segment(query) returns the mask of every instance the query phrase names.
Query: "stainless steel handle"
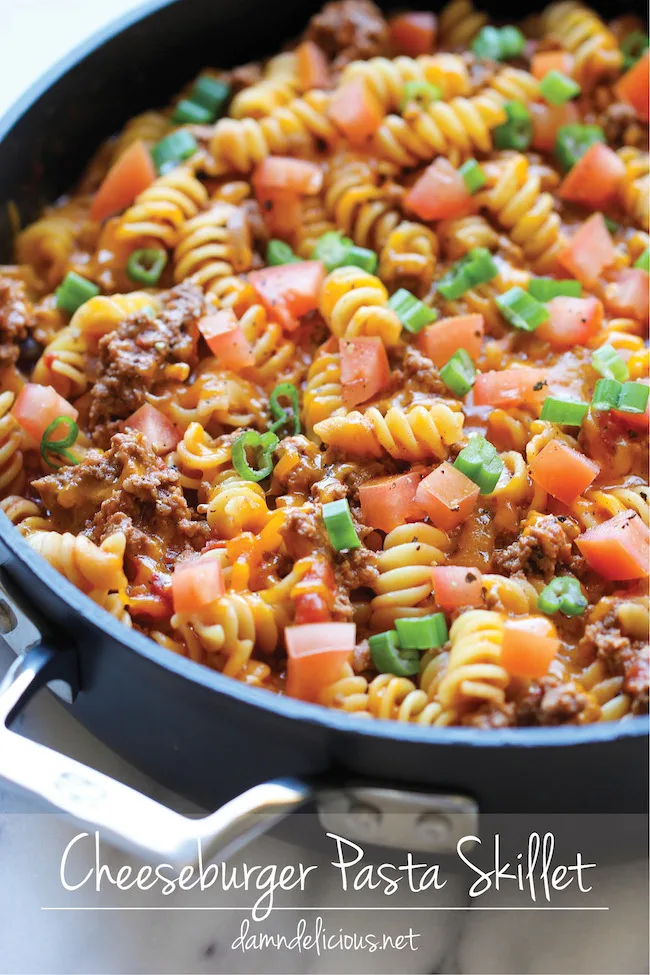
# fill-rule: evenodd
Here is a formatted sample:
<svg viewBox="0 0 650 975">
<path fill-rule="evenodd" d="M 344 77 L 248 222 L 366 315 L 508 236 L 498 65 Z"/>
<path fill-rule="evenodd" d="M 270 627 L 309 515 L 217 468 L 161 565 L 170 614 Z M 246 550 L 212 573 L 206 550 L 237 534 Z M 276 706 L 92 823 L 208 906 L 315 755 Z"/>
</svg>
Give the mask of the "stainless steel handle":
<svg viewBox="0 0 650 975">
<path fill-rule="evenodd" d="M 304 783 L 290 778 L 273 780 L 257 786 L 231 800 L 214 813 L 202 818 L 188 818 L 102 773 L 12 731 L 10 725 L 30 699 L 40 688 L 53 681 L 64 681 L 73 699 L 77 689 L 77 657 L 72 651 L 54 650 L 38 647 L 15 661 L 0 687 L 0 777 L 36 796 L 88 827 L 101 829 L 104 836 L 123 848 L 160 862 L 191 863 L 197 861 L 199 846 L 204 859 L 227 857 L 311 798 L 311 788 Z"/>
</svg>

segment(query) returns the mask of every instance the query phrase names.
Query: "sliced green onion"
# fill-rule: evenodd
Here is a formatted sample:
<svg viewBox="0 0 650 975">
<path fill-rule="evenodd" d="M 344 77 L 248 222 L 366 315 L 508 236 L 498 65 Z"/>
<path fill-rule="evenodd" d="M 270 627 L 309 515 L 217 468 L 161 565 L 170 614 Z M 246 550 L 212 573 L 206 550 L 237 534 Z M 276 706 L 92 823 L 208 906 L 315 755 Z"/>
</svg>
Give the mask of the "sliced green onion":
<svg viewBox="0 0 650 975">
<path fill-rule="evenodd" d="M 555 153 L 562 168 L 565 172 L 570 170 L 591 146 L 598 142 L 606 142 L 605 134 L 599 125 L 572 124 L 559 127 L 556 137 Z"/>
<path fill-rule="evenodd" d="M 615 234 L 620 228 L 620 224 L 615 221 L 609 217 L 603 214 L 603 218 L 606 225 L 611 234 Z"/>
<path fill-rule="evenodd" d="M 617 406 L 617 409 L 628 413 L 641 414 L 645 412 L 650 394 L 650 387 L 638 382 L 624 382 L 622 387 Z"/>
<path fill-rule="evenodd" d="M 492 26 L 483 27 L 472 41 L 471 48 L 477 57 L 496 61 L 501 61 L 520 55 L 524 49 L 526 41 L 524 36 L 518 28 L 510 25 L 502 28 L 496 28 Z"/>
<path fill-rule="evenodd" d="M 159 174 L 166 172 L 194 154 L 198 147 L 196 141 L 190 132 L 184 129 L 180 129 L 171 133 L 151 148 L 152 158 Z"/>
<path fill-rule="evenodd" d="M 300 435 L 301 429 L 299 411 L 299 392 L 295 385 L 288 383 L 281 383 L 272 390 L 269 400 L 269 405 L 272 416 L 276 418 L 269 428 L 274 434 L 286 425 L 293 424 L 292 436 Z M 278 402 L 281 397 L 289 400 L 290 412 Z"/>
<path fill-rule="evenodd" d="M 552 615 L 559 612 L 568 617 L 580 615 L 584 612 L 588 605 L 588 601 L 582 591 L 579 581 L 572 576 L 554 578 L 544 589 L 539 596 L 537 605 L 539 610 L 547 615 Z"/>
<path fill-rule="evenodd" d="M 476 371 L 473 361 L 465 349 L 458 349 L 450 358 L 440 370 L 440 377 L 450 390 L 458 396 L 464 396 L 470 391 L 476 379 Z"/>
<path fill-rule="evenodd" d="M 622 383 L 613 379 L 602 379 L 597 381 L 592 398 L 591 405 L 591 410 L 602 411 L 607 411 L 616 408 L 618 404 L 622 389 Z"/>
<path fill-rule="evenodd" d="M 400 107 L 400 111 L 404 111 L 410 102 L 415 101 L 424 107 L 435 101 L 439 100 L 443 97 L 443 93 L 440 87 L 436 85 L 423 80 L 407 81 L 404 86 L 404 92 Z"/>
<path fill-rule="evenodd" d="M 271 239 L 267 245 L 266 256 L 266 263 L 270 266 L 278 266 L 296 262 L 300 262 L 301 259 L 295 255 L 292 249 L 288 244 L 281 240 L 275 239 Z"/>
<path fill-rule="evenodd" d="M 192 101 L 201 105 L 210 111 L 213 120 L 222 113 L 229 98 L 231 90 L 229 85 L 208 75 L 202 75 L 197 80 L 192 88 L 191 97 Z"/>
<path fill-rule="evenodd" d="M 503 460 L 498 456 L 495 446 L 481 436 L 476 436 L 471 438 L 467 446 L 461 450 L 453 466 L 467 476 L 479 486 L 481 494 L 488 494 L 493 491 L 505 466 Z"/>
<path fill-rule="evenodd" d="M 92 282 L 72 270 L 66 276 L 62 283 L 56 290 L 56 304 L 58 309 L 73 314 L 86 302 L 100 293 L 100 288 Z"/>
<path fill-rule="evenodd" d="M 607 344 L 602 346 L 592 354 L 592 364 L 595 370 L 602 376 L 607 379 L 614 379 L 621 383 L 625 381 L 629 378 L 629 371 L 627 365 L 614 348 L 611 345 Z"/>
<path fill-rule="evenodd" d="M 625 70 L 629 70 L 643 55 L 650 45 L 650 39 L 647 34 L 637 30 L 633 31 L 624 38 L 620 45 L 620 48 L 623 54 L 623 66 Z"/>
<path fill-rule="evenodd" d="M 394 630 L 370 636 L 368 641 L 372 660 L 378 672 L 391 674 L 401 677 L 407 677 L 417 673 L 419 669 L 420 654 L 415 650 L 402 650 L 399 645 L 398 633 Z"/>
<path fill-rule="evenodd" d="M 543 277 L 531 279 L 528 285 L 528 293 L 540 302 L 547 302 L 556 297 L 562 296 L 575 297 L 581 297 L 582 293 L 582 286 L 580 282 L 575 280 L 558 280 Z"/>
<path fill-rule="evenodd" d="M 399 288 L 391 297 L 388 302 L 388 307 L 396 313 L 404 328 L 412 334 L 416 334 L 437 318 L 437 312 L 425 304 L 404 288 Z"/>
<path fill-rule="evenodd" d="M 507 101 L 504 106 L 507 117 L 507 121 L 493 129 L 492 133 L 494 146 L 499 149 L 512 149 L 524 152 L 530 145 L 533 135 L 533 128 L 531 112 L 521 103 L 516 101 Z"/>
<path fill-rule="evenodd" d="M 127 263 L 127 275 L 135 282 L 151 286 L 156 285 L 167 263 L 167 255 L 165 251 L 159 248 L 145 248 L 134 251 L 130 256 Z"/>
<path fill-rule="evenodd" d="M 324 504 L 322 508 L 323 521 L 333 548 L 337 551 L 359 548 L 361 544 L 356 532 L 352 519 L 347 499 L 340 499 L 335 501 Z"/>
<path fill-rule="evenodd" d="M 650 248 L 646 248 L 643 252 L 635 262 L 633 266 L 637 268 L 645 271 L 650 274 Z"/>
<path fill-rule="evenodd" d="M 473 248 L 439 280 L 437 290 L 446 300 L 454 300 L 460 297 L 473 287 L 491 281 L 498 273 L 498 268 L 487 248 Z"/>
<path fill-rule="evenodd" d="M 415 618 L 396 618 L 395 625 L 400 647 L 405 650 L 425 650 L 440 647 L 448 640 L 448 632 L 445 617 L 441 611 L 427 616 Z"/>
<path fill-rule="evenodd" d="M 232 459 L 236 472 L 245 480 L 257 482 L 261 481 L 272 473 L 273 467 L 272 452 L 280 441 L 274 433 L 269 432 L 262 434 L 253 430 L 249 430 L 240 435 L 232 444 Z M 258 451 L 260 467 L 256 468 L 251 467 L 248 461 L 246 452 L 247 448 Z"/>
<path fill-rule="evenodd" d="M 515 327 L 528 332 L 534 331 L 539 325 L 551 316 L 547 308 L 519 286 L 515 286 L 496 298 L 495 302 L 504 317 Z"/>
<path fill-rule="evenodd" d="M 565 400 L 549 396 L 545 398 L 539 419 L 560 425 L 573 426 L 580 426 L 589 409 L 589 404 L 584 402 L 572 400 Z"/>
<path fill-rule="evenodd" d="M 571 78 L 559 71 L 555 70 L 550 70 L 543 78 L 539 84 L 540 93 L 546 102 L 555 106 L 559 106 L 576 97 L 580 94 L 581 88 L 579 84 Z"/>
<path fill-rule="evenodd" d="M 361 268 L 372 275 L 376 270 L 378 262 L 377 254 L 372 250 L 354 245 L 349 249 L 343 266 L 356 266 Z"/>
<path fill-rule="evenodd" d="M 353 241 L 349 238 L 343 236 L 340 232 L 334 231 L 330 231 L 322 235 L 318 240 L 312 253 L 312 259 L 321 261 L 324 265 L 327 271 L 330 272 L 339 267 L 344 266 L 346 258 L 350 249 L 353 245 Z"/>
<path fill-rule="evenodd" d="M 51 422 L 44 431 L 40 444 L 40 452 L 43 459 L 49 466 L 56 470 L 63 466 L 53 462 L 49 455 L 52 454 L 64 457 L 70 464 L 75 465 L 80 462 L 66 449 L 75 443 L 79 433 L 78 425 L 73 419 L 65 415 L 61 415 Z M 66 426 L 68 431 L 61 439 L 52 439 L 52 435 L 61 425 Z"/>
<path fill-rule="evenodd" d="M 487 178 L 484 171 L 476 159 L 469 159 L 459 167 L 459 171 L 463 177 L 468 191 L 471 195 L 482 188 L 487 183 Z"/>
<path fill-rule="evenodd" d="M 172 116 L 172 122 L 177 125 L 190 124 L 207 124 L 213 122 L 213 116 L 211 111 L 202 105 L 190 99 L 182 99 L 177 103 Z"/>
</svg>

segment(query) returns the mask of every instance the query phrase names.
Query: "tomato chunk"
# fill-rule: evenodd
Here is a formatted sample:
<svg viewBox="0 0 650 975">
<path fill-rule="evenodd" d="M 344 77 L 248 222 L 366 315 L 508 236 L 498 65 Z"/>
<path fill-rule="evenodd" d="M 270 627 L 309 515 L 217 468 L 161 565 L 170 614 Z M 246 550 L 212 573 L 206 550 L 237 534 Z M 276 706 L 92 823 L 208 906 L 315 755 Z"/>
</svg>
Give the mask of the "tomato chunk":
<svg viewBox="0 0 650 975">
<path fill-rule="evenodd" d="M 588 530 L 576 539 L 576 544 L 592 568 L 606 579 L 620 581 L 645 578 L 649 575 L 650 545 L 650 531 L 636 512 L 624 511 L 607 521 Z"/>
<path fill-rule="evenodd" d="M 544 399 L 547 371 L 528 367 L 523 367 L 519 369 L 486 372 L 478 376 L 473 389 L 474 404 L 478 406 L 510 407 L 523 404 L 537 405 Z"/>
<path fill-rule="evenodd" d="M 605 269 L 613 264 L 616 256 L 613 242 L 602 213 L 595 213 L 581 226 L 568 243 L 558 254 L 558 260 L 575 278 L 588 287 L 594 287 Z"/>
<path fill-rule="evenodd" d="M 562 296 L 551 299 L 547 306 L 550 317 L 537 328 L 536 335 L 557 348 L 566 348 L 584 344 L 597 333 L 602 323 L 603 311 L 601 302 L 594 297 L 580 298 Z"/>
<path fill-rule="evenodd" d="M 437 20 L 435 14 L 429 11 L 413 11 L 392 17 L 389 22 L 390 39 L 393 48 L 398 52 L 414 57 L 432 52 L 437 32 Z"/>
<path fill-rule="evenodd" d="M 150 154 L 144 143 L 138 139 L 117 160 L 110 169 L 93 198 L 90 209 L 90 218 L 96 220 L 103 220 L 119 213 L 130 205 L 138 195 L 150 186 L 156 178 L 156 171 Z"/>
<path fill-rule="evenodd" d="M 458 316 L 443 319 L 424 328 L 418 338 L 418 344 L 422 352 L 431 359 L 437 368 L 441 368 L 457 350 L 464 349 L 475 362 L 481 351 L 481 347 L 484 331 L 484 320 L 483 315 L 477 314 Z"/>
<path fill-rule="evenodd" d="M 164 455 L 174 449 L 182 438 L 181 433 L 171 421 L 161 412 L 150 404 L 146 403 L 124 421 L 124 426 L 138 431 L 148 439 L 156 453 L 160 455 Z"/>
<path fill-rule="evenodd" d="M 532 146 L 537 150 L 550 152 L 554 149 L 558 130 L 561 126 L 579 123 L 579 112 L 574 102 L 567 102 L 563 105 L 555 106 L 544 103 L 532 103 L 528 106 L 532 117 L 533 125 L 533 133 Z"/>
<path fill-rule="evenodd" d="M 274 267 L 270 267 L 249 273 L 248 280 L 265 306 L 270 317 L 288 331 L 296 330 L 302 317 L 317 308 L 320 292 L 326 273 L 321 261 L 306 261 Z"/>
<path fill-rule="evenodd" d="M 417 180 L 405 196 L 404 203 L 420 218 L 427 221 L 456 218 L 467 214 L 475 209 L 475 204 L 461 173 L 444 157 L 438 157 Z"/>
<path fill-rule="evenodd" d="M 616 95 L 633 107 L 639 119 L 644 122 L 649 122 L 649 88 L 650 52 L 646 52 L 644 56 L 634 65 L 627 72 L 617 83 L 614 87 Z"/>
<path fill-rule="evenodd" d="M 423 469 L 417 469 L 401 475 L 381 477 L 369 480 L 359 487 L 359 497 L 363 520 L 368 525 L 387 533 L 406 522 L 423 518 L 425 514 L 424 507 L 415 501 L 415 494 L 422 478 L 427 472 Z"/>
<path fill-rule="evenodd" d="M 600 472 L 599 464 L 560 441 L 555 440 L 548 443 L 529 464 L 530 473 L 533 479 L 549 494 L 568 505 L 572 504 L 589 486 Z"/>
<path fill-rule="evenodd" d="M 607 207 L 617 195 L 620 184 L 625 175 L 625 164 L 614 151 L 602 143 L 598 142 L 593 144 L 575 164 L 564 179 L 558 191 L 562 199 L 583 205 L 591 209 L 602 209 Z"/>
<path fill-rule="evenodd" d="M 321 622 L 285 627 L 285 641 L 287 649 L 287 677 L 286 692 L 289 696 L 313 702 L 324 688 L 338 679 L 355 646 L 356 638 L 356 624 L 333 622 Z"/>
<path fill-rule="evenodd" d="M 219 362 L 224 368 L 236 371 L 244 367 L 254 365 L 254 358 L 250 346 L 243 333 L 239 322 L 231 309 L 225 309 L 199 319 L 198 327 L 200 332 L 206 341 L 212 353 L 218 358 Z"/>
<path fill-rule="evenodd" d="M 569 53 L 562 51 L 545 51 L 534 54 L 531 63 L 531 72 L 536 79 L 541 80 L 551 71 L 555 70 L 568 76 L 571 76 L 574 65 L 574 59 Z"/>
<path fill-rule="evenodd" d="M 483 605 L 482 580 L 482 574 L 480 570 L 474 567 L 454 566 L 433 566 L 432 571 L 434 594 L 437 603 L 442 610 L 448 611 L 468 607 L 477 607 Z"/>
<path fill-rule="evenodd" d="M 321 89 L 327 89 L 332 85 L 327 57 L 321 48 L 312 41 L 305 41 L 296 48 L 297 67 L 299 83 L 302 90 L 307 91 L 314 88 Z"/>
<path fill-rule="evenodd" d="M 416 503 L 421 504 L 427 512 L 433 524 L 445 531 L 450 531 L 466 520 L 473 510 L 480 492 L 478 486 L 468 477 L 448 462 L 444 462 L 419 483 L 415 496 Z"/>
<path fill-rule="evenodd" d="M 605 298 L 608 309 L 614 315 L 626 317 L 632 317 L 645 324 L 648 323 L 649 313 L 650 275 L 642 269 L 636 268 L 628 268 L 613 273 L 609 276 L 612 283 L 605 289 Z"/>
<path fill-rule="evenodd" d="M 219 560 L 211 554 L 204 554 L 198 558 L 184 561 L 177 564 L 172 575 L 172 591 L 174 613 L 192 614 L 213 602 L 225 593 L 225 587 Z"/>
<path fill-rule="evenodd" d="M 381 339 L 377 337 L 359 337 L 349 340 L 340 340 L 341 381 L 343 389 L 342 398 L 346 406 L 353 407 L 372 398 L 389 383 L 390 375 L 390 368 L 385 348 Z"/>
<path fill-rule="evenodd" d="M 18 395 L 11 410 L 12 414 L 18 423 L 32 439 L 39 444 L 47 427 L 59 416 L 64 416 L 76 421 L 79 415 L 78 410 L 65 399 L 51 386 L 43 386 L 27 382 Z M 63 426 L 60 432 L 55 430 L 52 439 L 60 439 L 63 432 Z"/>
<path fill-rule="evenodd" d="M 517 620 L 507 620 L 505 624 L 501 652 L 501 663 L 511 676 L 526 678 L 540 678 L 546 674 L 560 647 L 560 643 L 552 622 L 544 617 L 530 617 Z"/>
<path fill-rule="evenodd" d="M 321 191 L 323 183 L 323 173 L 320 167 L 314 163 L 284 156 L 269 156 L 257 166 L 252 178 L 252 182 L 256 193 L 268 191 L 290 192 L 299 195 L 313 195 Z"/>
<path fill-rule="evenodd" d="M 360 145 L 372 136 L 377 130 L 381 124 L 383 117 L 381 106 L 375 96 L 362 78 L 354 78 L 341 85 L 332 96 L 329 107 L 329 114 L 334 122 L 353 145 Z"/>
</svg>

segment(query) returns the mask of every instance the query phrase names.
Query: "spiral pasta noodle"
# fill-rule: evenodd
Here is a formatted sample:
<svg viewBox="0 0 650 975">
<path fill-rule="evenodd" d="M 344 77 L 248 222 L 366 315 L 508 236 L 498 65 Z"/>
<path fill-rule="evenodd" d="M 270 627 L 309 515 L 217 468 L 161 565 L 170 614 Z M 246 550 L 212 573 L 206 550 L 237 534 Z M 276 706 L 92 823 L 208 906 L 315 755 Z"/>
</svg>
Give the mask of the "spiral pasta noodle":
<svg viewBox="0 0 650 975">
<path fill-rule="evenodd" d="M 359 246 L 379 248 L 402 219 L 395 200 L 395 195 L 379 185 L 381 176 L 377 166 L 373 161 L 353 153 L 343 152 L 336 154 L 329 165 L 325 185 L 325 202 L 327 210 L 337 226 Z"/>
<path fill-rule="evenodd" d="M 188 220 L 180 228 L 174 254 L 174 279 L 178 282 L 190 278 L 209 295 L 223 296 L 223 281 L 251 268 L 252 252 L 247 226 L 238 208 L 225 203 L 219 203 Z M 240 226 L 241 232 L 236 235 L 233 229 L 233 221 Z"/>
<path fill-rule="evenodd" d="M 424 523 L 414 523 L 396 528 L 387 534 L 377 564 L 379 576 L 374 588 L 376 593 L 371 605 L 371 627 L 375 630 L 387 629 L 393 625 L 396 618 L 426 615 L 430 610 L 431 603 L 429 599 L 433 588 L 431 567 L 442 562 L 449 545 L 448 538 L 442 531 Z"/>
<path fill-rule="evenodd" d="M 420 295 L 426 295 L 431 285 L 438 255 L 438 240 L 434 233 L 425 225 L 403 220 L 388 236 L 380 252 L 379 267 L 379 276 L 392 289 L 402 286 Z"/>
<path fill-rule="evenodd" d="M 488 18 L 485 13 L 477 11 L 471 0 L 451 0 L 443 9 L 440 15 L 439 22 L 440 39 L 443 44 L 452 48 L 468 46 L 479 31 L 487 22 Z"/>
<path fill-rule="evenodd" d="M 455 621 L 450 630 L 451 648 L 446 672 L 440 683 L 438 694 L 441 704 L 446 707 L 454 707 L 462 710 L 486 701 L 501 703 L 504 698 L 504 690 L 509 682 L 509 675 L 500 663 L 500 652 L 503 633 L 503 618 L 497 613 L 481 610 L 467 611 Z"/>
<path fill-rule="evenodd" d="M 126 539 L 122 533 L 116 533 L 110 536 L 99 546 L 84 536 L 76 536 L 71 534 L 37 530 L 27 536 L 30 546 L 73 584 L 86 593 L 96 589 L 106 592 L 123 590 L 127 584 L 123 568 L 123 562 Z"/>
<path fill-rule="evenodd" d="M 402 56 L 391 59 L 381 57 L 373 58 L 367 61 L 355 61 L 346 66 L 341 77 L 342 83 L 358 78 L 362 79 L 377 99 L 385 113 L 396 110 L 400 106 L 404 98 L 404 89 L 407 82 L 418 81 L 436 85 L 441 91 L 444 98 L 467 94 L 470 86 L 467 68 L 459 56 L 444 53 L 433 55 L 426 55 L 416 58 Z"/>
<path fill-rule="evenodd" d="M 592 83 L 599 78 L 616 71 L 621 63 L 621 53 L 616 39 L 603 22 L 594 12 L 574 0 L 563 0 L 547 7 L 542 17 L 543 30 L 550 38 L 572 53 L 575 59 L 574 75 L 583 85 Z"/>
<path fill-rule="evenodd" d="M 357 336 L 379 336 L 386 346 L 394 345 L 398 340 L 401 330 L 401 323 L 395 312 L 388 308 L 388 293 L 380 279 L 357 267 L 343 267 L 335 270 L 328 276 L 323 287 L 320 302 L 320 311 L 336 338 L 351 338 Z"/>
<path fill-rule="evenodd" d="M 117 239 L 142 243 L 157 242 L 170 249 L 177 245 L 181 230 L 186 221 L 193 217 L 206 205 L 208 198 L 206 188 L 187 168 L 179 167 L 168 174 L 158 177 L 153 184 L 136 197 L 135 202 L 120 219 L 116 232 Z"/>
<path fill-rule="evenodd" d="M 18 490 L 22 487 L 23 471 L 23 455 L 22 451 L 23 439 L 22 433 L 13 416 L 9 413 L 15 398 L 12 392 L 2 392 L 0 396 L 0 494 L 14 490 Z"/>
<path fill-rule="evenodd" d="M 340 370 L 340 354 L 328 347 L 329 343 L 322 347 L 314 359 L 308 371 L 303 401 L 303 412 L 306 426 L 308 431 L 312 431 L 316 423 L 333 416 L 343 416 L 347 411 L 343 403 Z"/>
</svg>

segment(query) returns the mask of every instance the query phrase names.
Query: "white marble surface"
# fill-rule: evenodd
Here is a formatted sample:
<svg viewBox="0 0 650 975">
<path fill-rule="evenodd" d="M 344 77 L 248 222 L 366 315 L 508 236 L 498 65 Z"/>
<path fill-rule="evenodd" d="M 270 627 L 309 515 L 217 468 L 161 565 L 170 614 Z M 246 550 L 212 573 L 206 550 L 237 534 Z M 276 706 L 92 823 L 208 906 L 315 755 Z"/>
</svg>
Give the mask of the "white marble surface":
<svg viewBox="0 0 650 975">
<path fill-rule="evenodd" d="M 645 972 L 646 920 L 643 910 L 644 868 L 641 863 L 612 873 L 606 898 L 617 919 L 603 939 L 602 914 L 551 914 L 543 929 L 526 913 L 513 929 L 512 915 L 447 913 L 422 915 L 420 949 L 406 957 L 342 954 L 321 959 L 298 955 L 237 955 L 228 948 L 239 929 L 241 918 L 227 912 L 179 911 L 155 912 L 51 912 L 42 910 L 60 897 L 57 867 L 64 849 L 78 829 L 52 815 L 37 815 L 39 808 L 0 785 L 0 973 L 4 975 L 76 973 L 137 973 L 320 972 L 560 972 Z M 129 0 L 0 0 L 0 114 L 42 71 L 99 25 L 135 5 Z M 31 706 L 20 730 L 162 799 L 162 791 L 91 737 L 48 694 L 42 694 Z M 275 839 L 261 839 L 245 855 L 251 863 L 295 862 L 297 850 Z M 359 913 L 348 925 L 358 931 L 373 930 L 399 933 L 404 927 L 404 915 Z M 336 892 L 325 885 L 310 892 L 310 904 L 336 903 Z M 136 861 L 107 849 L 105 861 L 114 866 Z M 0 645 L 0 676 L 12 660 L 8 650 Z M 102 895 L 91 904 L 125 904 Z M 277 926 L 290 931 L 292 922 L 285 914 Z M 233 901 L 223 896 L 209 903 L 229 906 Z M 302 908 L 300 895 L 282 903 Z M 452 898 L 457 888 L 452 882 L 444 895 Z"/>
</svg>

